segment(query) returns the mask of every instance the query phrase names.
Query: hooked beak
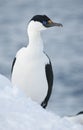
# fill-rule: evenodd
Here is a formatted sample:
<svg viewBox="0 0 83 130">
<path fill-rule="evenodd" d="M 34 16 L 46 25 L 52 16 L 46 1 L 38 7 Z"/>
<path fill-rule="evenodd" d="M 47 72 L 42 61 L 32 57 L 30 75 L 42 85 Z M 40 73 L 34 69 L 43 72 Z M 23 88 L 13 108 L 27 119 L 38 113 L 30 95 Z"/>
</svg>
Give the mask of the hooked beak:
<svg viewBox="0 0 83 130">
<path fill-rule="evenodd" d="M 56 23 L 50 20 L 48 20 L 48 24 L 47 22 L 46 27 L 54 27 L 55 26 L 62 27 L 64 26 L 60 23 Z"/>
</svg>

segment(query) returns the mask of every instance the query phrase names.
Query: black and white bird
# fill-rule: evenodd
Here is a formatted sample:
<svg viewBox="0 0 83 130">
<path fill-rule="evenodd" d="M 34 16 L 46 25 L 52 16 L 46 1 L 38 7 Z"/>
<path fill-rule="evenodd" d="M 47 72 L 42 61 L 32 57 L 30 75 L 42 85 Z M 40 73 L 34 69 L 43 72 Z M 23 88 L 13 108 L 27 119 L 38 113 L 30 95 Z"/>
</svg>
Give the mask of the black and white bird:
<svg viewBox="0 0 83 130">
<path fill-rule="evenodd" d="M 28 25 L 27 31 L 28 33 L 29 39 L 29 43 L 27 47 L 24 47 L 18 51 L 12 65 L 12 75 L 11 79 L 14 86 L 15 85 L 21 88 L 26 94 L 29 97 L 33 100 L 39 103 L 44 108 L 47 106 L 49 98 L 50 98 L 52 90 L 53 82 L 53 72 L 51 62 L 48 56 L 44 51 L 43 42 L 41 36 L 41 31 L 46 29 L 50 27 L 58 26 L 60 27 L 63 25 L 59 23 L 55 23 L 49 18 L 45 15 L 35 15 L 30 21 Z"/>
</svg>

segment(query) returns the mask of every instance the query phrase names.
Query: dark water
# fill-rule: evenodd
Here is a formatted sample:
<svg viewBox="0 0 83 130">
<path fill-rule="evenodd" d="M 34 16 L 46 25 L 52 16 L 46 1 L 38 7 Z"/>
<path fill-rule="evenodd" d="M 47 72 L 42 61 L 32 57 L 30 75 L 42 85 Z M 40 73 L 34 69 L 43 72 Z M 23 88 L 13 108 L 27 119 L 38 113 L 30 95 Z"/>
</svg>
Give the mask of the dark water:
<svg viewBox="0 0 83 130">
<path fill-rule="evenodd" d="M 55 77 L 54 82 L 54 87 L 53 92 L 48 108 L 49 110 L 61 115 L 72 114 L 76 113 L 81 110 L 83 110 L 83 0 L 41 0 L 43 1 L 35 0 L 0 0 L 0 73 L 1 73 L 10 78 L 10 74 L 11 66 L 13 59 L 16 53 L 22 46 L 26 46 L 28 44 L 27 29 L 27 25 L 32 16 L 36 14 L 46 14 L 52 19 L 57 22 L 59 22 L 63 24 L 63 28 L 53 28 L 43 32 L 43 37 L 45 44 L 45 49 L 47 53 L 51 58 L 53 66 L 54 74 Z"/>
</svg>

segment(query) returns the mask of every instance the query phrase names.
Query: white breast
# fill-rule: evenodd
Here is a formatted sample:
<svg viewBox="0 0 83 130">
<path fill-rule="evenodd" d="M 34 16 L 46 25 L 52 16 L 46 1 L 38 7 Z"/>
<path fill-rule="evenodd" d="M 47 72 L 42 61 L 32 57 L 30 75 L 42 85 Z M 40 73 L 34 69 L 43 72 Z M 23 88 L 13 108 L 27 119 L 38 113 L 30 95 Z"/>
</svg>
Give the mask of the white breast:
<svg viewBox="0 0 83 130">
<path fill-rule="evenodd" d="M 12 77 L 12 81 L 13 85 L 16 85 L 22 88 L 25 93 L 26 93 L 28 97 L 32 97 L 31 98 L 39 103 L 41 103 L 45 98 L 47 94 L 48 88 L 48 87 L 45 71 L 45 63 L 46 65 L 49 61 L 45 54 L 43 53 L 29 50 L 29 49 L 24 48 L 22 49 L 17 53 L 15 66 L 14 67 Z"/>
</svg>

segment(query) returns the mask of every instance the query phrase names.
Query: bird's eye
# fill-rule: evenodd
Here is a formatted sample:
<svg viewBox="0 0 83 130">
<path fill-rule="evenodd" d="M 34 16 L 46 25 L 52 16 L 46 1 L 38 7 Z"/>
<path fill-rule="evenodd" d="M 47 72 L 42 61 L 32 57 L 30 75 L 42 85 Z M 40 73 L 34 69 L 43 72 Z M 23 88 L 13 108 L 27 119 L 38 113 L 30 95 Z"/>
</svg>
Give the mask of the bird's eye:
<svg viewBox="0 0 83 130">
<path fill-rule="evenodd" d="M 46 25 L 48 23 L 45 21 L 43 21 L 43 25 Z"/>
</svg>

